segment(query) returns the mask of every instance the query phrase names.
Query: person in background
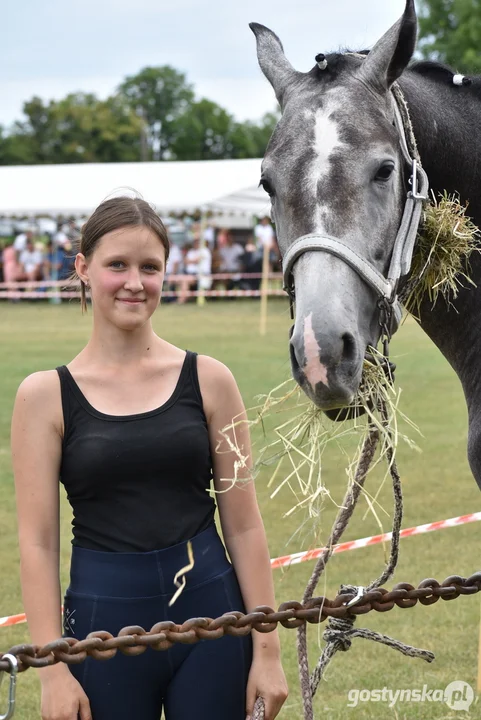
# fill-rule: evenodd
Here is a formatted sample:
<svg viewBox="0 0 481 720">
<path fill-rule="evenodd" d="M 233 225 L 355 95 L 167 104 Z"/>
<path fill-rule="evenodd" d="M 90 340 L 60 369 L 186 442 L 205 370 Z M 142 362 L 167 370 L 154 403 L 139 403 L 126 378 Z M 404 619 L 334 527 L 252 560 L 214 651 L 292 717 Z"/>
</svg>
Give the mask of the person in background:
<svg viewBox="0 0 481 720">
<path fill-rule="evenodd" d="M 204 241 L 205 243 L 211 251 L 213 250 L 215 241 L 215 228 L 209 223 L 204 230 Z"/>
<path fill-rule="evenodd" d="M 61 259 L 59 251 L 54 244 L 53 240 L 49 240 L 45 246 L 43 261 L 43 278 L 46 280 L 57 280 L 61 264 Z"/>
<path fill-rule="evenodd" d="M 72 247 L 76 247 L 77 244 L 80 238 L 80 232 L 75 221 L 72 218 L 68 223 L 67 229 L 66 230 L 66 234 L 70 243 Z"/>
<path fill-rule="evenodd" d="M 58 245 L 52 240 L 47 243 L 44 258 L 44 279 L 54 280 L 66 280 L 70 277 L 74 268 L 74 258 L 73 251 L 68 243 L 64 246 Z"/>
<path fill-rule="evenodd" d="M 218 247 L 219 249 L 225 246 L 226 244 L 229 231 L 225 228 L 221 228 L 218 233 L 217 236 L 217 241 Z"/>
<path fill-rule="evenodd" d="M 227 281 L 227 290 L 231 290 L 237 288 L 241 279 L 240 274 L 243 268 L 242 262 L 242 258 L 244 254 L 244 249 L 239 243 L 235 242 L 231 231 L 226 231 L 225 244 L 220 248 L 221 266 L 221 272 L 231 274 L 234 276 Z"/>
<path fill-rule="evenodd" d="M 263 251 L 255 245 L 253 237 L 249 236 L 244 250 L 244 254 L 242 257 L 242 273 L 262 273 Z M 241 283 L 241 288 L 243 289 L 256 291 L 260 289 L 261 282 L 261 278 L 244 278 Z"/>
<path fill-rule="evenodd" d="M 269 262 L 268 272 L 272 272 L 273 261 L 274 259 L 273 252 L 275 249 L 275 233 L 270 221 L 270 217 L 264 216 L 253 230 L 258 248 L 263 252 L 265 247 L 268 252 Z"/>
<path fill-rule="evenodd" d="M 265 216 L 259 222 L 254 229 L 254 234 L 257 242 L 257 246 L 262 249 L 266 246 L 270 250 L 274 243 L 275 233 L 270 221 L 269 217 Z"/>
<path fill-rule="evenodd" d="M 195 276 L 196 280 L 190 283 L 191 288 L 206 290 L 210 289 L 212 282 L 211 276 L 212 268 L 212 254 L 209 248 L 205 244 L 201 247 L 199 235 L 195 235 L 192 246 L 187 252 L 185 258 L 185 262 L 186 274 Z"/>
<path fill-rule="evenodd" d="M 57 225 L 57 231 L 53 237 L 53 241 L 57 247 L 64 247 L 68 246 L 70 242 L 67 233 L 65 232 L 64 223 L 60 222 Z"/>
<path fill-rule="evenodd" d="M 163 302 L 174 302 L 184 295 L 182 288 L 182 282 L 174 282 L 170 280 L 170 276 L 178 276 L 182 274 L 183 270 L 183 257 L 181 249 L 175 244 L 171 242 L 170 245 L 170 251 L 168 260 L 166 266 L 166 287 L 168 291 L 173 292 L 177 290 L 181 291 L 176 296 L 170 297 L 164 297 Z"/>
<path fill-rule="evenodd" d="M 17 260 L 19 261 L 21 253 L 26 249 L 27 243 L 31 241 L 33 243 L 34 239 L 34 235 L 33 231 L 29 229 L 24 232 L 19 233 L 15 238 L 14 244 L 13 246 L 17 254 Z"/>
<path fill-rule="evenodd" d="M 24 250 L 20 254 L 19 262 L 20 264 L 20 274 L 17 280 L 24 281 L 38 281 L 43 279 L 43 266 L 44 260 L 42 251 L 35 248 L 33 241 L 33 239 L 28 239 Z"/>
<path fill-rule="evenodd" d="M 3 250 L 2 254 L 3 276 L 3 281 L 6 283 L 13 283 L 18 280 L 21 270 L 20 266 L 17 259 L 17 254 L 12 240 L 8 240 L 6 245 Z"/>
</svg>

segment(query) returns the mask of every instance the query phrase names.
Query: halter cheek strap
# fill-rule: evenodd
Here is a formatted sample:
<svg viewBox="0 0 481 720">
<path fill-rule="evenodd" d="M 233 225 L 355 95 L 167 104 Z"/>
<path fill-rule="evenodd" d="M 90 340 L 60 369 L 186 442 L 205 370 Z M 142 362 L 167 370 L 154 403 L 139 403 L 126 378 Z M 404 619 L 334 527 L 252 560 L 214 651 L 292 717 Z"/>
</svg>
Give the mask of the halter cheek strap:
<svg viewBox="0 0 481 720">
<path fill-rule="evenodd" d="M 341 259 L 354 269 L 358 274 L 377 294 L 382 312 L 380 322 L 386 335 L 390 337 L 397 329 L 402 316 L 402 310 L 397 293 L 399 280 L 409 273 L 414 246 L 421 217 L 423 202 L 428 198 L 428 177 L 419 162 L 413 134 L 406 108 L 404 108 L 409 125 L 410 143 L 413 147 L 412 154 L 409 150 L 403 118 L 398 103 L 406 104 L 400 89 L 396 84 L 394 95 L 395 125 L 398 130 L 403 157 L 411 169 L 410 183 L 411 187 L 407 194 L 402 218 L 395 242 L 387 278 L 372 264 L 339 239 L 327 235 L 314 233 L 300 237 L 289 247 L 283 258 L 284 288 L 289 295 L 291 302 L 291 312 L 295 294 L 293 274 L 293 269 L 296 262 L 303 253 L 313 251 L 321 251 L 329 253 Z"/>
<path fill-rule="evenodd" d="M 295 263 L 303 253 L 311 251 L 324 251 L 341 259 L 353 268 L 364 281 L 375 291 L 379 298 L 389 304 L 391 315 L 388 329 L 389 333 L 393 334 L 397 328 L 402 318 L 402 309 L 395 292 L 395 286 L 391 280 L 385 278 L 375 267 L 338 239 L 327 235 L 310 234 L 301 237 L 294 242 L 289 248 L 283 259 L 284 289 L 293 301 L 294 297 L 293 268 Z"/>
</svg>

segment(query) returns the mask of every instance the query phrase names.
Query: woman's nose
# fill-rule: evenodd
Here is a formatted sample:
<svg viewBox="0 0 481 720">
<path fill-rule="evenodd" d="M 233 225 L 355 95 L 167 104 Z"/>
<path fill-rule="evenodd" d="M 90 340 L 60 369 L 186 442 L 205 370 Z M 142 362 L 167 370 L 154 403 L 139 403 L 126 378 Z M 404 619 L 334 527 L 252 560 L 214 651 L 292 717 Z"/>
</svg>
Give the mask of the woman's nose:
<svg viewBox="0 0 481 720">
<path fill-rule="evenodd" d="M 143 284 L 141 278 L 140 272 L 136 270 L 131 270 L 128 274 L 127 279 L 126 277 L 125 287 L 133 292 L 137 292 L 143 289 Z"/>
</svg>

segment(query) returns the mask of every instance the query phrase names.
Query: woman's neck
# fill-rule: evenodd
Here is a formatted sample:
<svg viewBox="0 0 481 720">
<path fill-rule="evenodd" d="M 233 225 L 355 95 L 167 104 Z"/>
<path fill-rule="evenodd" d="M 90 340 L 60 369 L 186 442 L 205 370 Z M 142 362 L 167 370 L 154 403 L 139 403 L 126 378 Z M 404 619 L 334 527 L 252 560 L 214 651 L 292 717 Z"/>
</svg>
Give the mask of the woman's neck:
<svg viewBox="0 0 481 720">
<path fill-rule="evenodd" d="M 81 354 L 82 360 L 96 365 L 98 364 L 105 368 L 135 366 L 151 358 L 164 342 L 154 333 L 150 321 L 136 330 L 123 330 L 111 324 L 96 321 L 94 317 L 93 330 L 89 341 Z"/>
</svg>

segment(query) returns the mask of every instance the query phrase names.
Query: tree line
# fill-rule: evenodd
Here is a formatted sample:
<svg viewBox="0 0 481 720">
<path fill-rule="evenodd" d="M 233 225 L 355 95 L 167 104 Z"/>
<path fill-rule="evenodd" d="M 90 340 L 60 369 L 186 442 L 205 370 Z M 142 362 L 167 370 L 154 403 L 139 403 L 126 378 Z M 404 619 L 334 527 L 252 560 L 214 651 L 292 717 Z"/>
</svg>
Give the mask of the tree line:
<svg viewBox="0 0 481 720">
<path fill-rule="evenodd" d="M 258 122 L 249 121 L 239 122 L 221 106 L 205 98 L 196 101 L 193 86 L 187 82 L 185 75 L 169 65 L 157 67 L 146 67 L 135 75 L 127 77 L 112 96 L 102 101 L 92 93 L 72 93 L 60 100 L 45 101 L 38 97 L 33 97 L 23 105 L 24 120 L 17 121 L 8 130 L 0 126 L 0 165 L 47 164 L 89 162 L 118 162 L 164 160 L 200 160 L 261 157 L 279 117 L 276 111 L 267 114 Z"/>
<path fill-rule="evenodd" d="M 102 101 L 91 93 L 73 93 L 58 101 L 46 101 L 36 96 L 23 104 L 24 120 L 16 121 L 10 129 L 0 127 L 0 165 L 39 164 L 89 162 L 118 162 L 164 160 L 198 160 L 261 157 L 279 116 L 277 112 L 268 113 L 258 122 L 249 121 L 239 122 L 221 106 L 207 99 L 196 100 L 193 87 L 187 80 L 185 75 L 169 65 L 157 67 L 147 67 L 123 81 L 112 96 Z M 467 73 L 481 70 L 481 0 L 419 0 L 419 35 L 418 54 L 425 58 L 446 62 L 458 71 Z"/>
</svg>

